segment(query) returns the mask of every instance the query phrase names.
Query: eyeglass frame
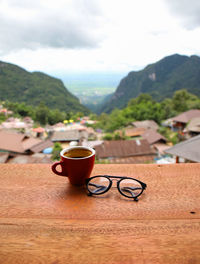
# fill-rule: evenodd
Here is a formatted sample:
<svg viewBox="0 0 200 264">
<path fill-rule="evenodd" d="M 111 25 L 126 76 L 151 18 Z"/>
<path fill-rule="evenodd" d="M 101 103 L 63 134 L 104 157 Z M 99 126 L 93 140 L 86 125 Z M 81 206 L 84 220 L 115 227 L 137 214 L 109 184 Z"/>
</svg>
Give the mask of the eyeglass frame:
<svg viewBox="0 0 200 264">
<path fill-rule="evenodd" d="M 138 201 L 138 198 L 143 192 L 147 187 L 147 184 L 137 179 L 130 177 L 124 176 L 120 176 L 102 175 L 97 175 L 86 179 L 85 182 L 88 193 L 88 196 L 97 195 L 101 195 L 107 192 L 112 186 L 112 182 L 113 184 L 112 178 L 115 179 L 120 179 L 117 182 L 117 188 L 120 194 L 130 199 L 131 197 L 128 197 L 130 196 L 124 194 L 121 190 L 119 186 L 121 181 L 125 179 L 135 180 L 137 182 L 141 185 L 142 189 L 141 193 L 140 193 L 134 197 L 132 197 L 135 200 L 133 201 Z M 101 178 L 99 177 L 103 177 L 108 179 L 109 180 L 109 184 L 105 191 L 104 191 L 100 193 L 94 193 L 90 191 L 88 187 L 88 184 L 92 179 L 97 178 Z"/>
</svg>

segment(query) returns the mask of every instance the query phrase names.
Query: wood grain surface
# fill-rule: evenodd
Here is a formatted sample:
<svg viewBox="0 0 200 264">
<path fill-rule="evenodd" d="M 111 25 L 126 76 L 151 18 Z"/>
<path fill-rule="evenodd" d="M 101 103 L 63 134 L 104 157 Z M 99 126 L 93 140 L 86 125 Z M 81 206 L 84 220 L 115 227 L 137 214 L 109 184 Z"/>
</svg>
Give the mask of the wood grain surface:
<svg viewBox="0 0 200 264">
<path fill-rule="evenodd" d="M 95 263 L 125 263 L 167 263 L 200 264 L 200 164 L 149 165 L 95 165 L 92 175 L 104 174 L 134 177 L 146 183 L 148 187 L 137 202 L 125 198 L 119 194 L 116 188 L 112 188 L 106 195 L 98 197 L 87 197 L 85 187 L 72 187 L 66 178 L 55 175 L 51 172 L 50 165 L 11 165 L 1 164 L 0 169 L 0 263 L 53 263 Z"/>
</svg>

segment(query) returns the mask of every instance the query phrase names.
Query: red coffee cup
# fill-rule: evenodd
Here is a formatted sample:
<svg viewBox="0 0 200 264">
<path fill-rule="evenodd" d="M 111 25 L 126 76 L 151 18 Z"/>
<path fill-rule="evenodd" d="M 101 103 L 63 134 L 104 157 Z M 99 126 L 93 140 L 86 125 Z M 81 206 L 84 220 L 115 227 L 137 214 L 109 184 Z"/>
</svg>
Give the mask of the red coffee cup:
<svg viewBox="0 0 200 264">
<path fill-rule="evenodd" d="M 67 148 L 63 149 L 60 153 L 61 161 L 57 162 L 54 163 L 51 168 L 54 173 L 60 176 L 64 176 L 69 178 L 70 183 L 73 185 L 82 185 L 85 183 L 85 179 L 89 178 L 93 168 L 95 160 L 95 150 L 91 148 L 87 147 L 79 146 L 74 146 Z M 61 171 L 57 171 L 57 166 L 61 166 Z"/>
</svg>

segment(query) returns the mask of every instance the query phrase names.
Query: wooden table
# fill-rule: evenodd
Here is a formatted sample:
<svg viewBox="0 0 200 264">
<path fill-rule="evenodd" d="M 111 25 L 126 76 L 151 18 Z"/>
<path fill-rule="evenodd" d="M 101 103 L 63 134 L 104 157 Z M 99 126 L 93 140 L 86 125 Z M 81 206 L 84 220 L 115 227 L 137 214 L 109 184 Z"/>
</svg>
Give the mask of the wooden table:
<svg viewBox="0 0 200 264">
<path fill-rule="evenodd" d="M 49 263 L 53 264 L 68 263 L 100 264 L 111 263 L 116 264 L 121 263 L 125 264 L 134 263 L 140 264 L 161 263 L 200 264 L 200 164 L 149 165 L 95 165 L 92 175 L 100 174 L 121 175 L 132 176 L 143 181 L 147 184 L 147 189 L 137 202 L 124 198 L 118 193 L 116 187 L 111 190 L 103 197 L 87 197 L 84 188 L 70 186 L 66 178 L 57 176 L 52 173 L 49 165 L 33 165 L 1 164 L 0 169 L 0 263 L 6 264 L 15 263 Z"/>
</svg>

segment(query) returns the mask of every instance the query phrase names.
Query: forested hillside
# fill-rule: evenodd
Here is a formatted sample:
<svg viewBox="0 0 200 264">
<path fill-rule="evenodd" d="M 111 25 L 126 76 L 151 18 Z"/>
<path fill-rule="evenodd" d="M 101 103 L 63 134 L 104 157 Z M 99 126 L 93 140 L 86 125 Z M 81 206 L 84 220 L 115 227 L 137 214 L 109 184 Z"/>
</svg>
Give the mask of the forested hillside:
<svg viewBox="0 0 200 264">
<path fill-rule="evenodd" d="M 185 89 L 189 92 L 195 95 L 200 96 L 200 57 L 196 56 L 192 56 L 190 57 L 176 54 L 164 58 L 156 63 L 149 65 L 141 71 L 134 72 L 130 72 L 126 77 L 122 79 L 114 94 L 112 96 L 109 101 L 102 105 L 100 112 L 111 112 L 115 108 L 122 108 L 126 106 L 128 102 L 131 98 L 136 98 L 139 94 L 143 93 L 147 93 L 151 95 L 156 101 L 160 101 L 166 98 L 171 98 L 174 92 L 181 89 Z"/>
<path fill-rule="evenodd" d="M 0 100 L 4 101 L 7 100 L 14 102 L 23 102 L 29 105 L 37 106 L 42 102 L 48 107 L 52 109 L 58 109 L 61 111 L 79 112 L 88 113 L 89 111 L 87 108 L 80 104 L 78 98 L 73 95 L 67 90 L 62 81 L 56 78 L 50 76 L 41 72 L 35 72 L 31 73 L 18 66 L 0 61 Z"/>
</svg>

